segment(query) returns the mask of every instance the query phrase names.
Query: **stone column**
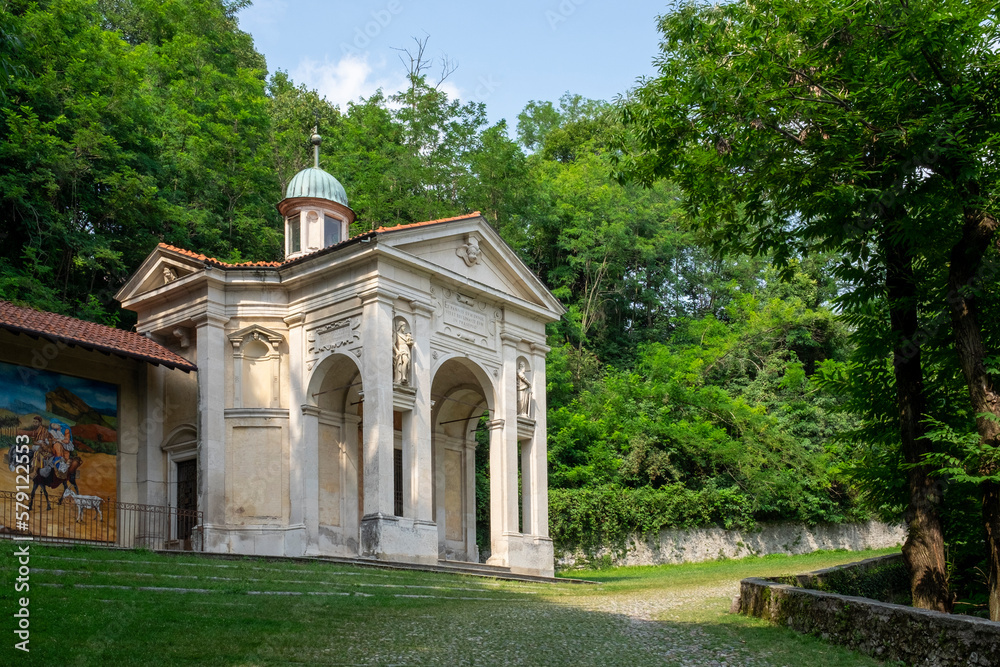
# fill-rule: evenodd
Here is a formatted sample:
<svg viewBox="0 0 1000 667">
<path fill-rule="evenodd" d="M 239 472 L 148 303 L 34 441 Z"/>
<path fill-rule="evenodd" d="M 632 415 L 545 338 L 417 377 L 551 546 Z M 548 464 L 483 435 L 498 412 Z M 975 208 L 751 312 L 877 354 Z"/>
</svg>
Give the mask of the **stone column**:
<svg viewBox="0 0 1000 667">
<path fill-rule="evenodd" d="M 533 500 L 535 482 L 533 466 L 534 450 L 534 439 L 518 441 L 518 445 L 520 457 L 521 475 L 522 486 L 521 491 L 522 506 L 521 511 L 522 521 L 521 530 L 522 534 L 534 534 L 533 518 Z"/>
<path fill-rule="evenodd" d="M 533 355 L 532 391 L 533 403 L 534 431 L 530 447 L 529 464 L 525 466 L 522 474 L 527 475 L 530 467 L 530 487 L 531 495 L 530 516 L 526 506 L 524 517 L 528 532 L 534 536 L 549 537 L 548 526 L 547 447 L 547 411 L 545 358 L 550 348 L 542 343 L 531 343 Z"/>
<path fill-rule="evenodd" d="M 163 465 L 164 456 L 161 447 L 165 436 L 164 421 L 167 416 L 165 408 L 165 381 L 167 372 L 182 372 L 151 365 L 146 368 L 146 389 L 143 420 L 140 426 L 140 440 L 145 439 L 145 445 L 140 445 L 137 458 L 137 464 L 139 472 L 139 502 L 154 505 L 168 505 L 170 501 L 170 490 L 167 486 L 168 474 Z"/>
<path fill-rule="evenodd" d="M 362 511 L 361 495 L 363 490 L 359 473 L 359 469 L 363 471 L 363 458 L 358 456 L 358 434 L 361 418 L 354 414 L 343 414 L 343 423 L 342 442 L 345 450 L 343 474 L 341 528 L 343 532 L 343 539 L 349 555 L 360 555 L 360 522 Z"/>
<path fill-rule="evenodd" d="M 303 524 L 305 533 L 305 543 L 303 547 L 305 555 L 320 555 L 319 544 L 319 458 L 318 454 L 319 442 L 319 419 L 320 409 L 314 405 L 300 404 L 299 410 L 291 409 L 289 415 L 297 415 L 299 424 L 297 437 L 293 442 L 290 480 L 294 499 L 302 505 L 300 511 L 296 515 L 293 503 L 292 527 L 296 524 L 296 518 Z M 302 489 L 296 493 L 294 488 L 297 482 Z"/>
<path fill-rule="evenodd" d="M 502 468 L 505 428 L 505 419 L 495 419 L 488 422 L 489 434 L 490 497 L 490 556 L 486 563 L 503 566 L 508 565 L 507 540 L 505 535 L 503 518 L 504 512 L 504 481 L 502 473 Z M 494 413 L 500 413 L 499 407 Z"/>
<path fill-rule="evenodd" d="M 198 471 L 198 507 L 203 513 L 205 549 L 209 551 L 227 551 L 227 536 L 225 532 L 226 515 L 226 426 L 224 414 L 226 391 L 226 357 L 229 352 L 224 326 L 229 319 L 222 314 L 222 305 L 210 302 L 207 311 L 192 318 L 196 326 L 198 381 L 198 426 L 199 448 Z"/>
<path fill-rule="evenodd" d="M 432 404 L 431 393 L 431 351 L 430 347 L 432 304 L 414 301 L 410 303 L 414 312 L 412 360 L 412 375 L 413 386 L 416 391 L 414 406 L 408 424 L 404 420 L 404 447 L 407 440 L 410 444 L 410 492 L 409 503 L 414 512 L 413 517 L 418 521 L 434 522 L 433 495 L 432 430 L 431 413 Z"/>
<path fill-rule="evenodd" d="M 467 444 L 464 450 L 464 505 L 463 509 L 466 529 L 465 535 L 466 553 L 466 559 L 474 562 L 478 562 L 478 550 L 476 542 L 476 490 L 475 459 L 477 443 L 473 433 L 468 433 L 467 438 Z M 470 420 L 470 424 L 474 421 L 478 426 L 478 420 Z"/>
<path fill-rule="evenodd" d="M 393 426 L 392 311 L 393 301 L 391 296 L 375 288 L 360 294 L 363 307 L 361 334 L 364 344 L 362 370 L 363 391 L 364 489 L 364 514 L 361 527 L 362 555 L 380 555 L 384 552 L 383 535 L 385 524 L 397 520 L 393 515 L 393 455 L 394 441 Z"/>
<path fill-rule="evenodd" d="M 503 363 L 495 413 L 501 421 L 500 431 L 491 433 L 490 469 L 491 487 L 491 551 L 490 564 L 510 565 L 512 554 L 519 546 L 520 532 L 517 523 L 518 516 L 517 461 L 518 451 L 517 416 L 517 370 L 516 365 L 518 337 L 501 332 Z"/>
<path fill-rule="evenodd" d="M 289 356 L 288 365 L 290 394 L 288 398 L 289 430 L 289 530 L 286 534 L 285 555 L 298 557 L 315 545 L 318 532 L 318 489 L 316 457 L 316 416 L 312 417 L 312 440 L 309 439 L 306 427 L 307 381 L 304 364 L 304 314 L 296 313 L 283 319 L 289 328 L 288 337 Z"/>
</svg>

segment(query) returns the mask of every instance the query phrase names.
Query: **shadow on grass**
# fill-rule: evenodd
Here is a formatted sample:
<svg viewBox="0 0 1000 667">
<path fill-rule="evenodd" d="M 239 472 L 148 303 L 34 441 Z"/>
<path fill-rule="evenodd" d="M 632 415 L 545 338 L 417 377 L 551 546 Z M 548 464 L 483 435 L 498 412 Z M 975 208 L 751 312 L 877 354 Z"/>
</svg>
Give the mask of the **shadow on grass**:
<svg viewBox="0 0 1000 667">
<path fill-rule="evenodd" d="M 61 665 L 219 665 L 236 666 L 296 664 L 311 665 L 577 665 L 818 664 L 835 666 L 877 664 L 845 650 L 753 619 L 724 615 L 729 600 L 711 600 L 694 612 L 679 605 L 671 608 L 687 614 L 684 620 L 651 620 L 641 616 L 658 611 L 642 598 L 643 589 L 619 591 L 584 585 L 515 584 L 441 574 L 352 570 L 339 566 L 287 564 L 255 559 L 224 563 L 146 553 L 134 555 L 92 549 L 33 548 L 30 600 L 31 650 L 29 661 L 9 644 L 0 647 L 0 664 Z M 17 568 L 10 543 L 0 542 L 0 614 L 9 618 L 14 610 L 13 580 Z M 602 576 L 602 581 L 636 581 L 636 576 Z M 208 593 L 142 589 L 210 588 Z M 656 595 L 673 605 L 670 594 L 657 587 Z"/>
</svg>

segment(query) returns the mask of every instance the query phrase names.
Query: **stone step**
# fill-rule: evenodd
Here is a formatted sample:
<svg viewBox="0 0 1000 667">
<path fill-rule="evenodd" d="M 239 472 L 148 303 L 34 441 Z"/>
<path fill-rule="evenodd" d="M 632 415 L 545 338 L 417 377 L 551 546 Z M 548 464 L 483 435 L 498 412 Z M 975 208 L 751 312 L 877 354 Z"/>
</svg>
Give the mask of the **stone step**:
<svg viewBox="0 0 1000 667">
<path fill-rule="evenodd" d="M 510 567 L 493 565 L 483 563 L 466 561 L 439 559 L 438 566 L 443 567 L 458 569 L 474 570 L 484 572 L 511 573 Z"/>
<path fill-rule="evenodd" d="M 324 562 L 378 569 L 411 570 L 494 578 L 498 579 L 534 583 L 598 584 L 598 582 L 580 579 L 560 578 L 513 573 L 506 567 L 461 561 L 439 560 L 436 565 L 421 564 L 356 557 L 300 557 L 226 554 L 221 553 L 169 550 L 153 550 L 157 553 L 172 556 L 195 556 L 210 560 L 238 561 L 253 560 L 280 562 Z M 130 548 L 112 547 L 103 547 L 110 551 L 133 552 Z M 58 543 L 51 546 L 66 546 Z"/>
</svg>

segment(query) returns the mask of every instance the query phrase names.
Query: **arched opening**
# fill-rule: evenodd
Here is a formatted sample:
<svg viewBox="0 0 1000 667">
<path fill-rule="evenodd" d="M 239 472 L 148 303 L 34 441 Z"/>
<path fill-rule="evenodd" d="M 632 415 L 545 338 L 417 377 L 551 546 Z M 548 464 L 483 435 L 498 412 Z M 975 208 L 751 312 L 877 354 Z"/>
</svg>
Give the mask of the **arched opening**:
<svg viewBox="0 0 1000 667">
<path fill-rule="evenodd" d="M 484 459 L 489 461 L 489 451 L 482 451 L 490 444 L 494 404 L 494 389 L 487 373 L 469 359 L 453 358 L 445 361 L 436 371 L 432 382 L 431 397 L 434 403 L 432 414 L 432 453 L 434 476 L 434 512 L 439 538 L 439 557 L 444 559 L 479 562 L 481 553 L 489 549 L 491 536 L 481 524 L 483 515 L 489 516 L 490 492 L 482 486 L 496 482 L 485 473 Z M 500 527 L 490 522 L 490 530 Z M 480 486 L 477 500 L 477 478 Z M 477 523 L 477 507 L 480 519 Z"/>
<path fill-rule="evenodd" d="M 305 415 L 307 440 L 314 440 L 316 449 L 316 499 L 307 499 L 307 503 L 315 507 L 312 520 L 316 523 L 317 546 L 321 552 L 354 555 L 358 553 L 360 522 L 363 505 L 363 460 L 362 443 L 363 395 L 360 369 L 354 359 L 346 355 L 334 354 L 323 361 L 316 369 L 309 387 L 308 402 L 316 408 Z"/>
</svg>

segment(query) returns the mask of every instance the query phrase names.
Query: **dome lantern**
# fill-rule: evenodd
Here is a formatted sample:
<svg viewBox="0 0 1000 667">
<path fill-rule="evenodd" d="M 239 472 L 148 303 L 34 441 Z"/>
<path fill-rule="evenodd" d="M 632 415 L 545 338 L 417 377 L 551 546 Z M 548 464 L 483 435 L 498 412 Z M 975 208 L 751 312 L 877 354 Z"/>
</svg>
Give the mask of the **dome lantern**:
<svg viewBox="0 0 1000 667">
<path fill-rule="evenodd" d="M 286 260 L 291 259 L 328 246 L 335 245 L 348 238 L 349 227 L 356 217 L 349 207 L 346 191 L 341 183 L 333 176 L 319 167 L 319 155 L 322 138 L 315 126 L 310 141 L 314 148 L 314 166 L 301 170 L 288 183 L 285 196 L 277 206 L 285 221 Z"/>
</svg>

